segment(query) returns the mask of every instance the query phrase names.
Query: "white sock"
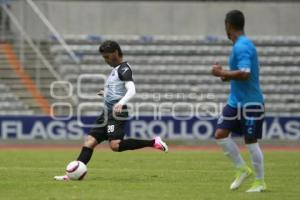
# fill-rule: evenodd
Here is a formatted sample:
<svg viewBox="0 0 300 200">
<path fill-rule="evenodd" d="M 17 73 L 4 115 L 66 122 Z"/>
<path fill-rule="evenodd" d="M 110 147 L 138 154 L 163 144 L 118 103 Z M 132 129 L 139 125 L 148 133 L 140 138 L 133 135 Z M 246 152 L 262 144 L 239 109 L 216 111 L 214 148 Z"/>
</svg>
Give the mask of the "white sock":
<svg viewBox="0 0 300 200">
<path fill-rule="evenodd" d="M 238 168 L 246 165 L 239 151 L 239 149 L 235 142 L 233 141 L 231 137 L 226 137 L 228 138 L 218 139 L 216 140 L 217 144 L 221 146 L 223 149 L 225 155 L 233 162 L 235 167 Z"/>
<path fill-rule="evenodd" d="M 254 143 L 252 144 L 248 144 L 247 146 L 249 150 L 252 162 L 252 163 L 254 170 L 256 178 L 257 179 L 264 179 L 264 160 L 262 152 L 258 143 Z"/>
</svg>

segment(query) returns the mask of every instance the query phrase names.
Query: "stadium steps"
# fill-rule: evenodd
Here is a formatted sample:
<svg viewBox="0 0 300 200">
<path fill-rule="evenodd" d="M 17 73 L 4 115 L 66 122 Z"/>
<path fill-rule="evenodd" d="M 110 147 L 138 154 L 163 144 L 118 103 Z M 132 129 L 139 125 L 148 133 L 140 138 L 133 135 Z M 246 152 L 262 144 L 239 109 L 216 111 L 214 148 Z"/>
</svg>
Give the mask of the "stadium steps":
<svg viewBox="0 0 300 200">
<path fill-rule="evenodd" d="M 80 35 L 82 36 L 65 36 L 66 40 L 81 61 L 81 65 L 75 65 L 68 55 L 55 41 L 42 43 L 40 47 L 42 52 L 52 64 L 65 81 L 71 82 L 75 90 L 73 94 L 77 98 L 76 94 L 78 77 L 83 74 L 101 74 L 108 75 L 112 69 L 104 63 L 97 51 L 98 45 L 105 39 L 116 39 L 122 46 L 126 59 L 131 64 L 134 72 L 134 79 L 137 84 L 137 95 L 131 102 L 154 103 L 158 104 L 165 103 L 187 102 L 192 104 L 210 102 L 226 102 L 229 86 L 216 78 L 212 78 L 210 74 L 211 66 L 217 59 L 222 65 L 227 66 L 227 57 L 231 49 L 231 45 L 227 38 L 210 37 L 171 36 L 102 36 Z M 261 63 L 261 81 L 266 100 L 267 113 L 287 114 L 300 113 L 300 89 L 300 68 L 300 41 L 298 37 L 258 37 L 253 39 L 256 43 Z M 25 69 L 50 103 L 61 102 L 52 98 L 49 87 L 54 80 L 48 70 L 42 67 L 36 68 L 42 64 L 37 60 L 35 53 L 28 46 L 24 46 L 24 63 Z M 10 74 L 9 69 L 5 68 L 5 63 L 0 62 L 0 71 L 6 78 L 6 84 L 20 96 L 30 107 L 34 108 L 34 102 L 30 102 L 30 97 L 22 91 L 22 86 L 14 83 L 14 77 Z M 88 95 L 93 96 L 102 87 L 101 83 L 93 82 L 83 84 L 80 90 Z M 98 103 L 102 99 L 95 96 L 94 100 L 78 97 L 79 102 L 85 102 Z M 196 93 L 200 99 L 188 98 L 190 93 Z M 209 100 L 202 94 L 213 94 L 214 98 Z M 67 113 L 69 108 L 61 108 L 60 113 Z M 17 54 L 21 53 L 19 45 L 15 44 Z M 182 107 L 178 112 L 185 112 Z M 67 103 L 67 100 L 60 100 Z M 152 108 L 142 108 L 146 110 Z M 73 105 L 74 110 L 77 107 Z"/>
<path fill-rule="evenodd" d="M 60 74 L 67 80 L 76 85 L 79 75 L 86 73 L 91 74 L 101 74 L 108 75 L 111 70 L 104 62 L 98 54 L 98 47 L 100 43 L 106 39 L 110 39 L 118 41 L 121 45 L 125 56 L 124 59 L 129 61 L 134 72 L 134 79 L 137 84 L 137 95 L 131 102 L 149 102 L 158 101 L 159 103 L 166 102 L 185 102 L 195 103 L 198 101 L 191 99 L 177 98 L 176 94 L 181 93 L 186 96 L 192 93 L 201 94 L 211 93 L 215 95 L 215 100 L 210 101 L 226 102 L 229 86 L 224 84 L 216 78 L 212 78 L 210 74 L 211 66 L 216 60 L 221 64 L 227 67 L 228 55 L 232 49 L 231 44 L 226 37 L 222 37 L 208 36 L 204 37 L 192 36 L 137 36 L 119 35 L 111 36 L 103 35 L 99 36 L 95 35 L 66 35 L 65 38 L 67 42 L 81 61 L 81 66 L 74 66 L 73 63 L 61 47 L 57 45 L 56 41 L 53 41 L 49 51 L 54 55 L 54 60 L 57 65 L 62 67 L 57 68 Z M 262 88 L 265 94 L 268 113 L 299 113 L 299 102 L 300 84 L 300 61 L 299 57 L 300 53 L 300 43 L 299 37 L 279 37 L 262 36 L 253 38 L 254 44 L 256 44 L 261 64 L 261 80 Z M 91 94 L 99 88 L 99 84 L 91 83 L 87 86 L 81 90 Z M 166 93 L 174 96 L 171 99 L 163 97 Z M 159 99 L 153 98 L 153 93 L 162 97 Z M 85 102 L 86 98 L 79 101 Z"/>
<path fill-rule="evenodd" d="M 24 68 L 23 68 L 26 72 L 31 78 L 42 95 L 46 98 L 49 103 L 53 102 L 50 93 L 50 86 L 52 82 L 56 80 L 48 70 L 41 62 L 37 56 L 33 51 L 27 44 L 22 46 L 18 44 L 14 44 L 14 53 L 18 56 L 21 63 Z M 28 105 L 28 110 L 32 111 L 36 114 L 43 114 L 43 113 L 35 100 L 25 87 L 20 81 L 19 78 L 11 68 L 7 62 L 5 56 L 1 54 L 0 58 L 4 58 L 0 62 L 1 69 L 0 70 L 2 78 L 4 83 L 10 87 L 12 92 L 14 92 L 24 104 Z M 51 59 L 51 55 L 48 50 L 47 43 L 41 43 L 40 47 L 42 53 L 46 55 L 47 59 Z"/>
<path fill-rule="evenodd" d="M 27 90 L 24 85 L 20 82 L 19 78 L 11 68 L 7 62 L 5 55 L 4 57 L 1 50 L 0 54 L 1 56 L 0 64 L 1 63 L 0 73 L 1 75 L 1 83 L 5 84 L 10 90 L 13 94 L 15 94 L 20 101 L 23 102 L 27 110 L 31 111 L 35 113 L 36 111 L 41 112 L 30 107 L 30 104 L 33 104 L 32 97 L 31 97 L 30 101 L 24 101 L 21 96 L 25 93 L 27 92 Z M 12 86 L 17 86 L 20 88 L 19 91 L 15 90 Z M 8 108 L 4 110 L 9 113 L 12 108 Z M 7 98 L 6 102 L 10 102 L 9 98 L 8 100 Z"/>
<path fill-rule="evenodd" d="M 24 64 L 25 67 L 26 65 L 26 72 L 31 76 L 33 80 L 35 80 L 36 85 L 40 90 L 51 106 L 54 103 L 60 102 L 60 100 L 54 99 L 51 95 L 51 84 L 56 80 L 52 75 L 48 69 L 41 63 L 37 57 L 37 56 L 29 46 L 26 46 L 25 49 L 26 54 L 26 58 L 27 58 Z M 55 67 L 55 65 L 53 61 L 53 56 L 50 52 L 49 47 L 49 43 L 47 42 L 43 42 L 39 43 L 39 45 L 41 52 L 50 63 Z M 55 114 L 62 115 L 63 115 L 68 112 L 69 108 L 62 106 L 64 107 L 59 107 L 58 111 L 57 112 L 55 108 Z M 74 107 L 73 102 L 69 99 L 64 99 L 63 101 L 64 103 L 68 103 L 72 105 L 72 109 L 74 109 Z M 66 93 L 64 92 L 60 92 L 59 95 L 64 94 Z M 15 48 L 18 49 L 18 47 L 16 44 Z M 57 93 L 57 89 L 56 91 L 56 95 Z"/>
</svg>

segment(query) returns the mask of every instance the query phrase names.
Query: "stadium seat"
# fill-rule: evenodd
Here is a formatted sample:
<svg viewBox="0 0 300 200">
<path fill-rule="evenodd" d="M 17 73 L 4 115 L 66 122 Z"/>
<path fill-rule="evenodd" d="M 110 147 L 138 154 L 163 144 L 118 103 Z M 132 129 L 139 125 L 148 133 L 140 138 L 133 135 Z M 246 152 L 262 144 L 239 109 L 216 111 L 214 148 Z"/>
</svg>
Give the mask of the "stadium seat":
<svg viewBox="0 0 300 200">
<path fill-rule="evenodd" d="M 158 96 L 162 96 L 158 102 L 180 102 L 185 101 L 197 103 L 200 99 L 177 99 L 176 94 L 181 93 L 186 96 L 191 93 L 204 94 L 214 94 L 214 99 L 209 100 L 216 102 L 220 101 L 224 103 L 226 102 L 229 86 L 223 83 L 218 79 L 210 76 L 211 67 L 216 61 L 227 67 L 227 57 L 231 50 L 231 45 L 227 38 L 212 35 L 204 36 L 154 36 L 148 35 L 142 36 L 134 35 L 130 36 L 126 35 L 66 35 L 65 38 L 67 42 L 74 51 L 81 61 L 80 65 L 74 65 L 74 63 L 66 53 L 63 48 L 58 45 L 56 41 L 52 41 L 50 51 L 54 56 L 57 69 L 64 79 L 71 82 L 76 86 L 78 76 L 82 74 L 99 74 L 108 75 L 111 69 L 105 63 L 98 53 L 98 49 L 99 43 L 104 40 L 109 39 L 117 40 L 122 46 L 126 60 L 130 63 L 134 72 L 134 79 L 136 83 L 138 93 L 133 102 L 141 101 L 146 102 L 156 101 L 150 95 L 154 93 Z M 268 113 L 297 113 L 299 110 L 296 105 L 299 107 L 300 79 L 300 72 L 299 68 L 300 62 L 300 42 L 299 37 L 288 37 L 261 36 L 252 38 L 257 47 L 257 50 L 260 57 L 261 67 L 261 81 L 263 90 L 265 95 Z M 92 81 L 82 86 L 82 91 L 92 94 L 100 88 L 101 84 Z M 166 94 L 173 94 L 171 99 L 162 97 Z"/>
</svg>

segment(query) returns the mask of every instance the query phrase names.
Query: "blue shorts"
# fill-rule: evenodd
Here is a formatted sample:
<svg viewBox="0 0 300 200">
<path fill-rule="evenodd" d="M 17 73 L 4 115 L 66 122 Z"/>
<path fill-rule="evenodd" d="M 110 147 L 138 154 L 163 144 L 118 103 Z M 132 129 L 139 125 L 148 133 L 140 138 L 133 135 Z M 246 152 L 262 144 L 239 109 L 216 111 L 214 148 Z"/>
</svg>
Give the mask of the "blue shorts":
<svg viewBox="0 0 300 200">
<path fill-rule="evenodd" d="M 221 115 L 218 120 L 217 127 L 217 129 L 222 129 L 229 130 L 234 133 L 241 135 L 244 135 L 245 139 L 251 140 L 254 139 L 261 139 L 262 137 L 262 129 L 264 118 L 265 108 L 264 110 L 264 105 L 251 105 L 246 107 L 240 108 L 235 108 L 228 105 L 226 105 L 223 110 Z"/>
</svg>

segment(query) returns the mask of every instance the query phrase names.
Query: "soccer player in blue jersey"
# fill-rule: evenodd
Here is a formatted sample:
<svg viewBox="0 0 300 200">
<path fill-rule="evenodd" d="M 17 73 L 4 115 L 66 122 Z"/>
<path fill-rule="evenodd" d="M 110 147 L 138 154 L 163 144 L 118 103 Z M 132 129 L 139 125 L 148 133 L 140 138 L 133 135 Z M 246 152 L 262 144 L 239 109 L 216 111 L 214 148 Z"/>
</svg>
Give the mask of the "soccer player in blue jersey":
<svg viewBox="0 0 300 200">
<path fill-rule="evenodd" d="M 243 135 L 245 143 L 249 151 L 254 171 L 255 179 L 253 184 L 246 192 L 261 192 L 267 189 L 264 180 L 264 160 L 262 152 L 257 140 L 262 138 L 262 125 L 264 118 L 264 100 L 259 81 L 259 62 L 255 46 L 251 40 L 245 35 L 244 28 L 245 19 L 243 13 L 238 10 L 233 10 L 227 13 L 225 20 L 225 27 L 228 38 L 233 42 L 233 46 L 231 54 L 229 58 L 229 64 L 230 70 L 222 69 L 221 65 L 217 63 L 212 67 L 212 75 L 219 77 L 224 81 L 230 81 L 230 94 L 228 98 L 227 104 L 224 108 L 218 121 L 217 128 L 215 132 L 215 137 L 218 144 L 222 147 L 224 154 L 228 156 L 233 163 L 237 171 L 235 179 L 230 186 L 231 191 L 237 189 L 244 181 L 248 177 L 253 173 L 251 168 L 247 166 L 240 153 L 237 145 L 232 139 L 230 135 L 233 132 Z"/>
</svg>

